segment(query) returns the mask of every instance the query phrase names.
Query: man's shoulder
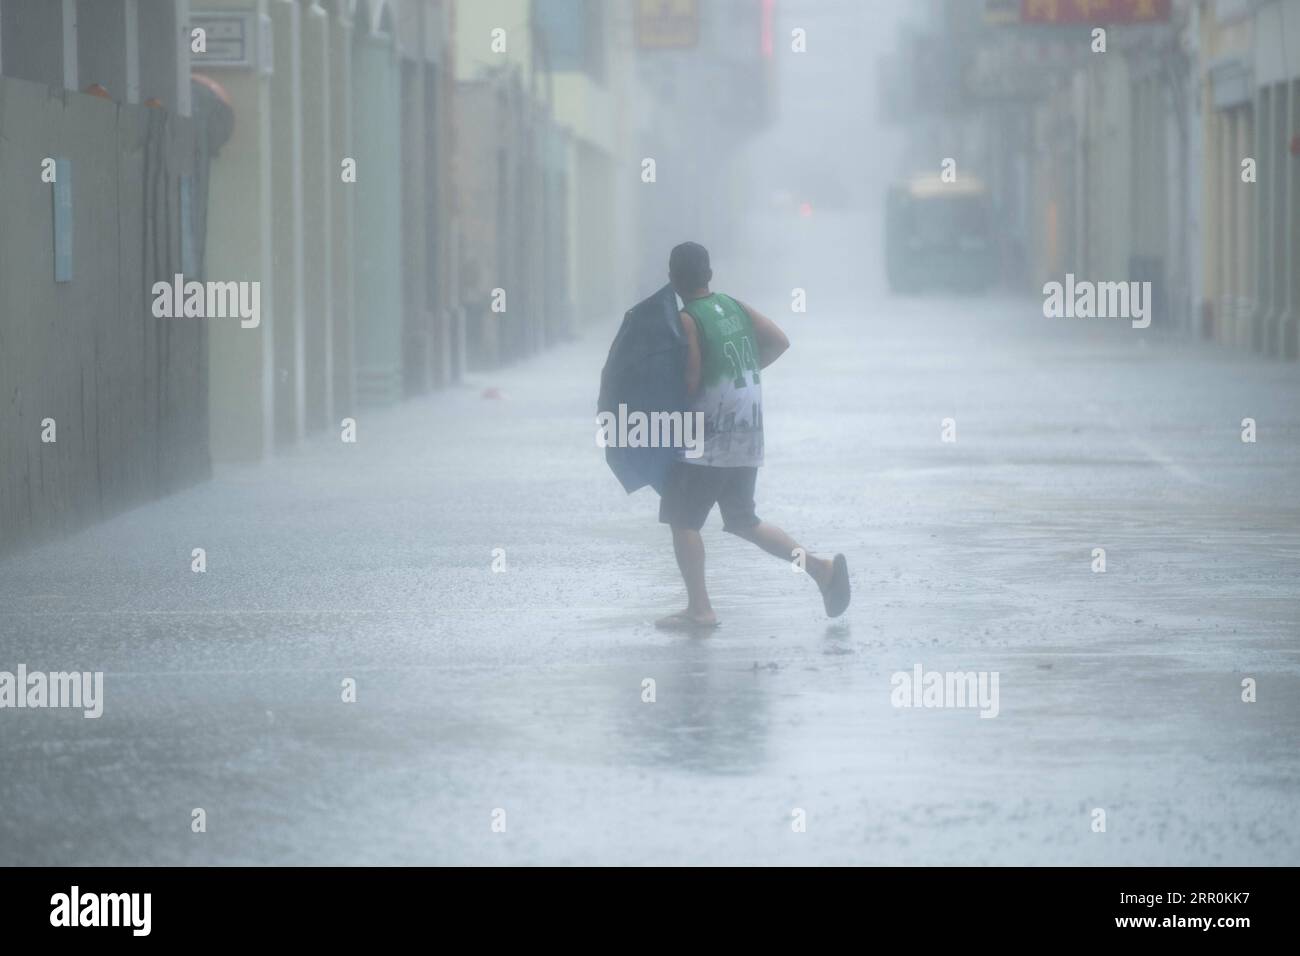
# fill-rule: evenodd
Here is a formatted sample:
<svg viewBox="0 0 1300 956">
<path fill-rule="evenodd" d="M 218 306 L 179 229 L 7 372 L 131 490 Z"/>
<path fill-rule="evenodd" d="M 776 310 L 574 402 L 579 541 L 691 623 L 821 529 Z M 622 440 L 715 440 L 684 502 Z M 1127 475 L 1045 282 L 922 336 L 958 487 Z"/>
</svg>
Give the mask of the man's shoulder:
<svg viewBox="0 0 1300 956">
<path fill-rule="evenodd" d="M 719 291 L 713 291 L 709 296 L 693 300 L 686 305 L 705 310 L 711 313 L 720 313 L 728 306 L 744 311 L 744 307 L 740 300 L 727 293 Z"/>
<path fill-rule="evenodd" d="M 718 293 L 720 297 L 724 299 L 728 303 L 737 310 L 748 315 L 748 310 L 744 303 L 739 298 L 727 293 Z"/>
</svg>

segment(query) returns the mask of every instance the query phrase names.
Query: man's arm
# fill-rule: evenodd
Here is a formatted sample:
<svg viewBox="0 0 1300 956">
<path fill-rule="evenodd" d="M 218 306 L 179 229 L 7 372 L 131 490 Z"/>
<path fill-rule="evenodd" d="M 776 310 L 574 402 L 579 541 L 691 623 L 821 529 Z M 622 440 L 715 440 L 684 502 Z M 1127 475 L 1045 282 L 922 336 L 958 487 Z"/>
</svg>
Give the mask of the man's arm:
<svg viewBox="0 0 1300 956">
<path fill-rule="evenodd" d="M 687 350 L 685 376 L 685 382 L 688 397 L 693 397 L 699 388 L 701 376 L 701 356 L 697 328 L 694 320 L 689 313 L 683 310 L 680 314 L 681 323 L 687 345 Z"/>
<path fill-rule="evenodd" d="M 778 359 L 790 346 L 788 338 L 776 323 L 744 302 L 737 301 L 750 317 L 754 328 L 758 346 L 760 368 L 766 368 Z"/>
</svg>

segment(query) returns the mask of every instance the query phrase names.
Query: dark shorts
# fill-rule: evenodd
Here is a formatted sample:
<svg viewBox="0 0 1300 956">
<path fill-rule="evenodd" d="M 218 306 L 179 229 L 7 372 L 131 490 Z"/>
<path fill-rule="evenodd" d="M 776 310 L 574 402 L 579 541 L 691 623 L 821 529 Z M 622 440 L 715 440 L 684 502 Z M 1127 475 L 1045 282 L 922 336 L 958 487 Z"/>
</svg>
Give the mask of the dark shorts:
<svg viewBox="0 0 1300 956">
<path fill-rule="evenodd" d="M 754 495 L 758 468 L 754 467 L 717 467 L 689 464 L 679 460 L 673 464 L 664 487 L 660 504 L 659 521 L 675 528 L 698 530 L 702 528 L 714 504 L 718 504 L 726 531 L 735 532 L 748 530 L 761 522 L 755 512 Z"/>
</svg>

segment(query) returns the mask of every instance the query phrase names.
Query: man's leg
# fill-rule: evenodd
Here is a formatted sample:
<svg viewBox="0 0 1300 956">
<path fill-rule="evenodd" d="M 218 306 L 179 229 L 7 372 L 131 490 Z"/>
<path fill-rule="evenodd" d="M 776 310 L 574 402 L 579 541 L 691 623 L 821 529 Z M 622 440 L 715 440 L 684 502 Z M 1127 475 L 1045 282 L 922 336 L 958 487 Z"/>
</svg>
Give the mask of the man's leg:
<svg viewBox="0 0 1300 956">
<path fill-rule="evenodd" d="M 760 521 L 748 528 L 729 529 L 734 534 L 757 545 L 770 554 L 788 561 L 794 561 L 798 550 L 804 554 L 804 568 L 823 591 L 830 580 L 832 572 L 832 560 L 816 557 L 800 547 L 786 532 L 774 525 Z"/>
<path fill-rule="evenodd" d="M 672 532 L 675 556 L 687 590 L 688 604 L 686 611 L 671 618 L 684 617 L 692 623 L 711 624 L 716 622 L 716 615 L 711 605 L 706 586 L 705 575 L 705 550 L 700 532 L 696 529 L 673 527 Z"/>
<path fill-rule="evenodd" d="M 787 561 L 794 561 L 799 554 L 803 556 L 803 568 L 819 587 L 829 617 L 837 617 L 847 608 L 850 598 L 850 585 L 846 561 L 842 555 L 827 560 L 810 554 L 781 529 L 760 520 L 755 513 L 754 494 L 757 468 L 730 469 L 729 480 L 719 497 L 725 530 L 754 543 L 772 555 Z"/>
<path fill-rule="evenodd" d="M 715 469 L 678 462 L 670 473 L 661 497 L 660 521 L 671 526 L 675 557 L 688 593 L 688 606 L 685 610 L 656 621 L 656 626 L 668 629 L 686 629 L 717 626 L 717 618 L 709 599 L 705 582 L 705 552 L 700 530 L 716 500 L 716 488 L 719 478 Z"/>
</svg>

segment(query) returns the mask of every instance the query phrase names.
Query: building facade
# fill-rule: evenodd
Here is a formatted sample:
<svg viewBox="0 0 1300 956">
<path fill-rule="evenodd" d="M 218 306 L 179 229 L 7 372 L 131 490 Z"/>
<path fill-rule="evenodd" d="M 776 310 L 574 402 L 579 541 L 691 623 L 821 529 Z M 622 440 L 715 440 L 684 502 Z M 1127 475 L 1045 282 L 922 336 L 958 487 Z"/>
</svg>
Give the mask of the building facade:
<svg viewBox="0 0 1300 956">
<path fill-rule="evenodd" d="M 1300 0 L 1168 0 L 1146 3 L 1106 0 L 1081 6 L 1061 0 L 985 0 L 984 4 L 931 0 L 899 46 L 913 66 L 893 88 L 910 92 L 910 108 L 894 104 L 893 115 L 909 127 L 913 162 L 929 166 L 960 149 L 972 168 L 993 171 L 995 201 L 1005 244 L 1005 279 L 1014 288 L 1032 290 L 1069 272 L 1099 280 L 1152 282 L 1155 327 L 1291 360 L 1297 357 L 1297 307 L 1300 292 Z M 948 81 L 934 84 L 935 62 Z M 1096 45 L 1096 29 L 1105 30 L 1104 47 Z"/>
<path fill-rule="evenodd" d="M 458 382 L 471 365 L 485 370 L 563 340 L 599 316 L 617 315 L 628 284 L 629 199 L 636 171 L 627 158 L 632 6 L 568 0 L 0 0 L 0 549 L 41 539 L 207 477 L 214 463 L 258 460 L 316 434 L 339 433 L 370 410 Z M 227 307 L 257 304 L 250 314 L 204 312 L 216 293 Z M 160 281 L 179 290 L 163 297 L 160 315 L 150 292 Z M 494 289 L 502 289 L 502 312 L 493 311 Z"/>
</svg>

